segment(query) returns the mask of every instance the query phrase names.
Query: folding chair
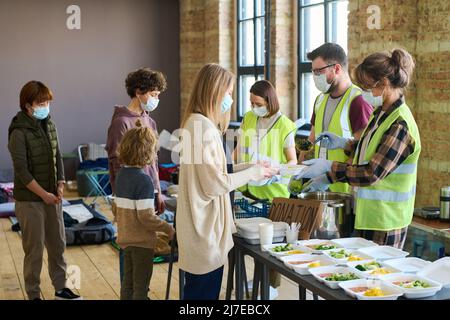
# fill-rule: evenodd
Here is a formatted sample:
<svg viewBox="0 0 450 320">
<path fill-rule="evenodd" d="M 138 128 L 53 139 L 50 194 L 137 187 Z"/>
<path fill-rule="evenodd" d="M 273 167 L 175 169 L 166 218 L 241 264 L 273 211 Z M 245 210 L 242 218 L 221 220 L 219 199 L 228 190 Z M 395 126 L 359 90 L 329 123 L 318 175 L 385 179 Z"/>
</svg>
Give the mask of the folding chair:
<svg viewBox="0 0 450 320">
<path fill-rule="evenodd" d="M 109 171 L 105 168 L 96 168 L 94 169 L 82 170 L 83 175 L 85 176 L 93 187 L 89 192 L 86 198 L 92 197 L 95 193 L 95 197 L 89 205 L 92 207 L 95 207 L 98 197 L 100 196 L 104 198 L 105 202 L 111 206 L 111 195 L 108 194 L 106 190 L 110 185 L 109 178 Z M 78 147 L 78 154 L 80 162 L 81 163 L 88 160 L 92 160 L 94 161 L 100 158 L 106 158 L 108 157 L 107 153 L 105 149 L 105 144 L 98 144 L 91 143 L 87 144 L 80 144 Z"/>
</svg>

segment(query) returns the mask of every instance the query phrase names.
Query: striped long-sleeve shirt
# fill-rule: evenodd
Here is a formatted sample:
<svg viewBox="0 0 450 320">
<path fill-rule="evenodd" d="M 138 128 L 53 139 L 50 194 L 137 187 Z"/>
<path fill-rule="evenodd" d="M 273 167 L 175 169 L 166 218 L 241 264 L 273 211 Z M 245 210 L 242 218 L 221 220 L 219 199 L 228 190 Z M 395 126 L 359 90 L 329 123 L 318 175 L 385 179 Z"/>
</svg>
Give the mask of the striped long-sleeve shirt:
<svg viewBox="0 0 450 320">
<path fill-rule="evenodd" d="M 172 228 L 172 226 L 158 217 L 155 213 L 155 208 L 154 187 L 151 179 L 142 169 L 134 167 L 124 167 L 119 170 L 116 181 L 116 195 L 113 205 L 113 210 L 118 226 L 118 232 L 117 243 L 123 248 L 130 246 L 154 249 L 156 242 L 156 231 L 164 232 L 169 234 Z"/>
<path fill-rule="evenodd" d="M 371 134 L 371 130 L 377 123 L 379 116 L 378 125 L 385 121 L 392 112 L 403 104 L 403 97 L 401 97 L 386 110 L 385 113 L 380 115 L 381 106 L 374 111 L 374 115 L 363 135 L 359 141 L 352 141 L 345 147 L 345 152 L 350 158 L 348 163 L 333 162 L 331 170 L 328 174 L 329 179 L 334 182 L 346 182 L 353 186 L 369 186 L 384 178 L 394 171 L 414 150 L 415 142 L 409 133 L 406 122 L 402 118 L 397 119 L 384 134 L 377 148 L 376 152 L 369 163 L 361 165 L 351 165 L 359 142 L 364 140 L 367 134 Z"/>
</svg>

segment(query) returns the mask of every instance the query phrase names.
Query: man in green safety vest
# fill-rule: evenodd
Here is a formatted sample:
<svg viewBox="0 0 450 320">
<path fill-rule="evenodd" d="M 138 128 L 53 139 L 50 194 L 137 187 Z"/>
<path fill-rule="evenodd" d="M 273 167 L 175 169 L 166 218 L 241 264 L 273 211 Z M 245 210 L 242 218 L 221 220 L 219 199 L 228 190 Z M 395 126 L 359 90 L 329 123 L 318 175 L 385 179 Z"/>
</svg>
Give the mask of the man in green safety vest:
<svg viewBox="0 0 450 320">
<path fill-rule="evenodd" d="M 348 63 L 346 54 L 342 47 L 334 43 L 326 43 L 307 54 L 307 58 L 312 61 L 312 68 L 314 84 L 321 93 L 316 97 L 311 122 L 311 132 L 308 140 L 313 143 L 320 134 L 325 131 L 331 132 L 341 137 L 358 139 L 366 126 L 373 109 L 371 105 L 367 103 L 361 95 L 361 89 L 356 86 L 352 83 L 348 73 Z M 348 158 L 342 149 L 334 150 L 319 149 L 319 145 L 315 145 L 314 156 L 317 158 L 322 157 L 333 161 L 346 162 Z M 349 193 L 350 189 L 347 183 L 336 182 L 329 186 L 330 190 L 334 192 L 344 192 Z M 305 153 L 301 151 L 300 161 L 304 160 Z M 309 164 L 307 160 L 304 164 Z"/>
</svg>

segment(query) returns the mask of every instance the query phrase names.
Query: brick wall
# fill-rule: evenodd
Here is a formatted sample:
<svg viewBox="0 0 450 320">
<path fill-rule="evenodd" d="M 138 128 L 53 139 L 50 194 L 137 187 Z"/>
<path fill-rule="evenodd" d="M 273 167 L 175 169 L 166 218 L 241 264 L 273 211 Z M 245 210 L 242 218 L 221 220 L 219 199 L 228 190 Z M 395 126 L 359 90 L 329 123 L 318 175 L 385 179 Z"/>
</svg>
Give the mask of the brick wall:
<svg viewBox="0 0 450 320">
<path fill-rule="evenodd" d="M 205 63 L 218 63 L 224 67 L 233 70 L 236 64 L 235 61 L 235 32 L 234 28 L 235 22 L 235 5 L 234 1 L 226 0 L 182 0 L 180 4 L 180 75 L 181 97 L 181 112 L 183 111 L 188 102 L 196 74 Z"/>
<path fill-rule="evenodd" d="M 349 29 L 349 59 L 351 68 L 372 52 L 401 47 L 409 51 L 414 57 L 416 61 L 416 68 L 413 83 L 406 94 L 406 100 L 414 115 L 419 127 L 422 143 L 422 151 L 419 163 L 416 207 L 439 205 L 439 189 L 443 186 L 450 185 L 450 71 L 449 63 L 450 59 L 450 5 L 450 1 L 425 0 L 350 0 Z M 368 5 L 378 5 L 381 10 L 381 29 L 368 30 L 367 25 L 367 9 Z"/>
<path fill-rule="evenodd" d="M 416 68 L 412 85 L 406 93 L 406 101 L 412 110 L 420 129 L 423 148 L 419 164 L 417 199 L 417 206 L 437 206 L 440 186 L 450 185 L 450 28 L 450 1 L 442 0 L 349 0 L 349 57 L 350 69 L 356 66 L 365 56 L 376 51 L 387 50 L 398 47 L 408 50 L 416 60 Z M 236 0 L 184 0 L 180 2 L 181 16 L 181 96 L 182 108 L 186 105 L 195 75 L 204 63 L 216 62 L 234 71 L 236 67 Z M 271 0 L 270 59 L 270 74 L 279 94 L 282 111 L 292 119 L 297 117 L 297 98 L 296 67 L 297 61 L 296 0 Z M 367 27 L 368 14 L 366 9 L 371 5 L 379 6 L 381 14 L 381 28 L 372 30 Z"/>
<path fill-rule="evenodd" d="M 270 33 L 270 79 L 276 88 L 279 99 L 281 111 L 286 115 L 292 119 L 296 119 L 297 115 L 297 94 L 296 83 L 297 79 L 296 72 L 297 61 L 296 20 L 296 1 L 288 0 L 271 0 L 270 24 L 271 28 Z"/>
</svg>

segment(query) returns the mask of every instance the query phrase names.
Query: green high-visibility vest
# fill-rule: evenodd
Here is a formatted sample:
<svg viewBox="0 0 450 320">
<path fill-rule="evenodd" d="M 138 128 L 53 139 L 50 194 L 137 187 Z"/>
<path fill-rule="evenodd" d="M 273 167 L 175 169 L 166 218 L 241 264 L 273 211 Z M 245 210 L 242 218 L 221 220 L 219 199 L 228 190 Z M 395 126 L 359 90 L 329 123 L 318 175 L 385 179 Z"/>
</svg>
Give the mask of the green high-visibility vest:
<svg viewBox="0 0 450 320">
<path fill-rule="evenodd" d="M 361 89 L 354 85 L 352 85 L 345 93 L 335 110 L 330 121 L 327 131 L 342 137 L 349 138 L 353 136 L 349 115 L 351 103 L 355 97 L 361 95 Z M 323 131 L 323 121 L 326 107 L 330 94 L 325 94 L 321 93 L 316 99 L 314 109 L 315 107 L 315 118 L 314 131 L 316 139 Z M 341 162 L 346 162 L 348 158 L 342 149 L 337 149 L 335 150 L 328 150 L 327 154 L 327 159 L 329 160 Z M 350 186 L 347 184 L 338 182 L 330 185 L 330 190 L 334 192 L 341 192 L 350 193 Z M 315 158 L 319 158 L 319 146 L 315 145 Z"/>
<path fill-rule="evenodd" d="M 270 159 L 281 164 L 287 163 L 287 159 L 284 152 L 284 148 L 285 140 L 290 133 L 296 132 L 297 128 L 295 124 L 283 114 L 278 118 L 272 128 L 269 128 L 266 134 L 261 140 L 258 147 L 256 144 L 257 124 L 258 118 L 251 110 L 244 115 L 242 126 L 242 133 L 240 137 L 240 157 L 243 162 L 248 162 L 255 161 L 257 157 L 256 154 L 258 152 L 260 160 Z M 287 187 L 287 183 L 290 177 L 283 177 L 282 183 L 273 183 L 269 185 L 258 186 L 247 185 L 237 189 L 241 191 L 247 191 L 255 197 L 259 199 L 267 199 L 271 202 L 274 197 L 282 197 L 289 198 L 290 194 Z"/>
<path fill-rule="evenodd" d="M 362 156 L 364 164 L 368 163 L 374 155 L 378 147 L 383 136 L 397 119 L 401 118 L 407 123 L 408 131 L 415 143 L 415 149 L 396 170 L 383 179 L 371 186 L 367 187 L 358 187 L 355 196 L 356 205 L 355 212 L 356 216 L 355 223 L 355 229 L 366 230 L 373 230 L 386 231 L 403 228 L 409 225 L 412 221 L 415 198 L 418 160 L 421 149 L 421 144 L 419 132 L 417 125 L 410 110 L 404 102 L 402 105 L 392 112 L 382 124 L 375 130 L 364 155 L 359 154 L 360 144 L 357 148 L 354 160 L 354 164 L 358 164 L 358 159 Z M 374 118 L 372 114 L 370 121 Z"/>
</svg>

